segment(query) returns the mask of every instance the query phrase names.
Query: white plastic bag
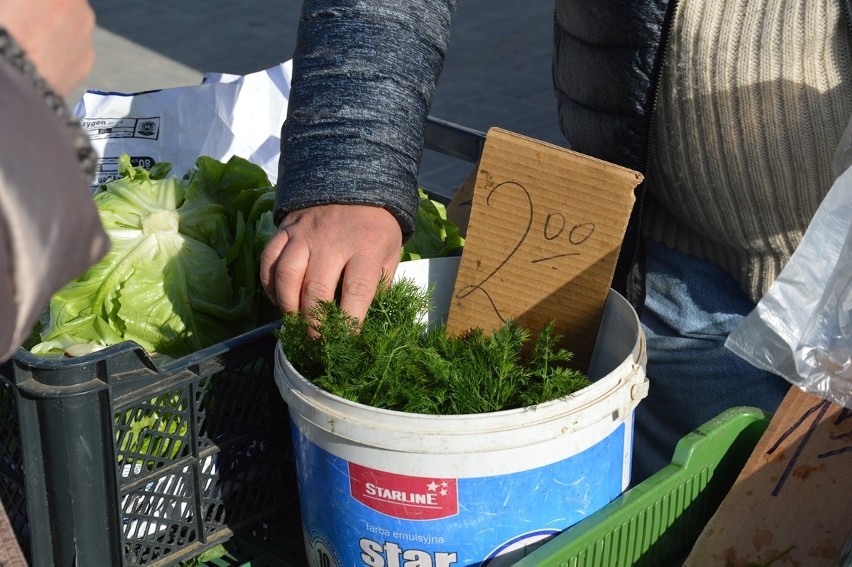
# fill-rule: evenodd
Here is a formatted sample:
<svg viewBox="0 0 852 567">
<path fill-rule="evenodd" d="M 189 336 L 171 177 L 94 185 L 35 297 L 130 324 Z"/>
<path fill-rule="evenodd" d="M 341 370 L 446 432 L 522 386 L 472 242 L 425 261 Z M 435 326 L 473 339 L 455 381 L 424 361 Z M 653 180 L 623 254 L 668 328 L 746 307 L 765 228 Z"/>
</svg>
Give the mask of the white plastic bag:
<svg viewBox="0 0 852 567">
<path fill-rule="evenodd" d="M 149 167 L 160 161 L 171 162 L 173 174 L 182 175 L 193 167 L 198 156 L 205 155 L 225 162 L 234 154 L 262 167 L 273 183 L 277 177 L 277 168 L 280 151 L 280 130 L 286 116 L 293 62 L 287 61 L 277 66 L 244 76 L 206 73 L 202 84 L 129 94 L 86 91 L 74 109 L 75 116 L 79 118 L 100 157 L 97 174 L 92 183 L 92 190 L 118 175 L 118 155 L 125 153 L 130 155 L 133 163 Z"/>
<path fill-rule="evenodd" d="M 852 120 L 835 155 L 835 171 L 842 171 L 815 214 L 801 242 L 788 263 L 757 306 L 730 335 L 725 344 L 727 348 L 755 366 L 776 373 L 803 390 L 852 409 L 852 229 L 852 168 L 848 165 L 852 157 Z"/>
</svg>

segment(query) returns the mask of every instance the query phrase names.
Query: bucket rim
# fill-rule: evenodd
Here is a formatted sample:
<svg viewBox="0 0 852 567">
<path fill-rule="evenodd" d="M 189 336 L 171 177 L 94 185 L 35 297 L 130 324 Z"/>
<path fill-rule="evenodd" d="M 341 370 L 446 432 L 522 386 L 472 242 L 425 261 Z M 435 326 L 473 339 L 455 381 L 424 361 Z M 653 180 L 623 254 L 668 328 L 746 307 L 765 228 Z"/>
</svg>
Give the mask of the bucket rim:
<svg viewBox="0 0 852 567">
<path fill-rule="evenodd" d="M 535 428 L 541 439 L 556 438 L 571 433 L 613 428 L 632 419 L 633 410 L 647 393 L 647 379 L 645 375 L 646 351 L 644 334 L 635 311 L 621 295 L 610 289 L 601 325 L 614 326 L 617 344 L 601 338 L 610 334 L 599 333 L 592 359 L 600 358 L 593 375 L 590 371 L 591 384 L 567 396 L 524 407 L 468 414 L 421 414 L 371 406 L 340 397 L 319 387 L 296 370 L 290 362 L 280 339 L 275 346 L 275 381 L 296 425 L 303 424 L 316 432 L 361 443 L 374 444 L 379 431 L 384 431 L 385 443 L 396 444 L 404 438 L 421 445 L 446 447 L 447 440 L 476 436 L 493 448 L 529 443 L 529 435 L 524 435 L 524 429 Z M 458 267 L 456 262 L 445 272 L 438 277 L 455 277 L 451 270 Z M 613 351 L 614 344 L 620 345 Z"/>
<path fill-rule="evenodd" d="M 290 362 L 285 353 L 282 344 L 278 340 L 275 353 L 276 367 L 280 368 L 287 378 L 287 382 L 293 392 L 309 393 L 314 395 L 310 403 L 314 403 L 316 398 L 331 400 L 335 404 L 377 414 L 412 419 L 433 420 L 437 418 L 444 420 L 455 418 L 468 424 L 473 420 L 487 420 L 503 416 L 510 416 L 540 411 L 545 413 L 552 408 L 588 398 L 596 400 L 601 396 L 616 390 L 625 383 L 634 381 L 635 373 L 623 372 L 619 380 L 613 380 L 620 374 L 615 372 L 594 381 L 586 387 L 571 394 L 529 406 L 486 412 L 458 414 L 428 414 L 408 412 L 372 406 L 344 398 L 321 388 L 297 371 Z M 635 369 L 639 367 L 638 362 L 630 365 Z"/>
<path fill-rule="evenodd" d="M 612 431 L 623 424 L 632 422 L 632 413 L 642 397 L 636 396 L 635 384 L 645 382 L 644 367 L 634 363 L 628 373 L 609 375 L 578 392 L 574 397 L 553 400 L 540 405 L 480 414 L 440 415 L 409 413 L 363 405 L 340 397 L 323 390 L 293 370 L 282 349 L 276 348 L 275 379 L 293 421 L 300 431 L 319 442 L 320 435 L 327 439 L 348 440 L 355 443 L 398 452 L 410 452 L 414 446 L 420 451 L 443 453 L 465 453 L 471 443 L 497 451 L 538 444 L 569 435 L 577 435 L 581 438 L 599 435 L 602 430 Z"/>
</svg>

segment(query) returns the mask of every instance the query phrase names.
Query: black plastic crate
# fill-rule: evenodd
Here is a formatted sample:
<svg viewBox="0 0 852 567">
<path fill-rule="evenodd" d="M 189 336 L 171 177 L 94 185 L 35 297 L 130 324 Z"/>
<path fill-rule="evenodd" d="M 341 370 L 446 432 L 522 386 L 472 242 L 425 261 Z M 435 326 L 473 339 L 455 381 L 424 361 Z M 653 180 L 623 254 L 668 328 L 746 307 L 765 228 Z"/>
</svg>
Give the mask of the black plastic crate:
<svg viewBox="0 0 852 567">
<path fill-rule="evenodd" d="M 286 407 L 272 379 L 275 323 L 159 367 L 138 344 L 128 342 L 76 359 L 53 359 L 34 356 L 22 349 L 0 370 L 0 401 L 3 413 L 0 445 L 0 495 L 23 548 L 34 565 L 168 565 L 190 557 L 231 537 L 234 532 L 264 518 L 283 515 L 296 504 Z"/>
<path fill-rule="evenodd" d="M 235 533 L 252 533 L 269 518 L 300 533 L 297 492 L 286 406 L 274 382 L 274 330 L 279 323 L 273 323 L 160 366 L 140 346 L 130 341 L 78 358 L 37 357 L 22 349 L 0 369 L 0 498 L 23 549 L 34 566 L 70 565 L 91 566 L 174 566 L 232 538 Z M 475 162 L 481 153 L 485 135 L 430 117 L 426 131 L 426 148 L 449 158 Z M 441 190 L 425 187 L 432 197 L 447 202 L 455 188 Z"/>
</svg>

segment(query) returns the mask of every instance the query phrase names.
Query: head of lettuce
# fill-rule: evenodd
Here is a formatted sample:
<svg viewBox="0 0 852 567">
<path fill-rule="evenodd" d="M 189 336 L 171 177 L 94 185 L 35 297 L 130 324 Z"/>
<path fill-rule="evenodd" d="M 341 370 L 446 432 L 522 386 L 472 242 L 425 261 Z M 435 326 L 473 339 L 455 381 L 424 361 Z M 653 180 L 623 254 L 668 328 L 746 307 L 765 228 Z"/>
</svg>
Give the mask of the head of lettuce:
<svg viewBox="0 0 852 567">
<path fill-rule="evenodd" d="M 30 351 L 40 355 L 80 355 L 131 339 L 151 353 L 178 358 L 251 329 L 271 319 L 270 304 L 258 286 L 259 255 L 274 230 L 272 218 L 274 190 L 262 168 L 236 156 L 224 163 L 204 155 L 198 158 L 193 169 L 182 177 L 169 176 L 171 165 L 164 162 L 147 169 L 132 165 L 128 154 L 119 157 L 119 178 L 102 185 L 93 197 L 103 225 L 111 240 L 111 249 L 103 259 L 52 296 Z"/>
</svg>

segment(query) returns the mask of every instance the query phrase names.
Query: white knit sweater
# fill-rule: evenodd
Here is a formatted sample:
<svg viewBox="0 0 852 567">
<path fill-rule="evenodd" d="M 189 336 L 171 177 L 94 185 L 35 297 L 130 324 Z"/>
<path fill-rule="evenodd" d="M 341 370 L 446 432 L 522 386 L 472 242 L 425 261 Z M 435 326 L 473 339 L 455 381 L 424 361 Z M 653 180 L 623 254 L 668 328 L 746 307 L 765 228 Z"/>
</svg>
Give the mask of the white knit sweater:
<svg viewBox="0 0 852 567">
<path fill-rule="evenodd" d="M 653 134 L 644 230 L 648 236 L 672 248 L 710 260 L 732 274 L 755 302 L 763 295 L 796 248 L 812 216 L 833 181 L 831 165 L 835 148 L 852 114 L 852 72 L 849 25 L 837 0 L 681 0 L 675 20 L 660 91 Z"/>
</svg>

